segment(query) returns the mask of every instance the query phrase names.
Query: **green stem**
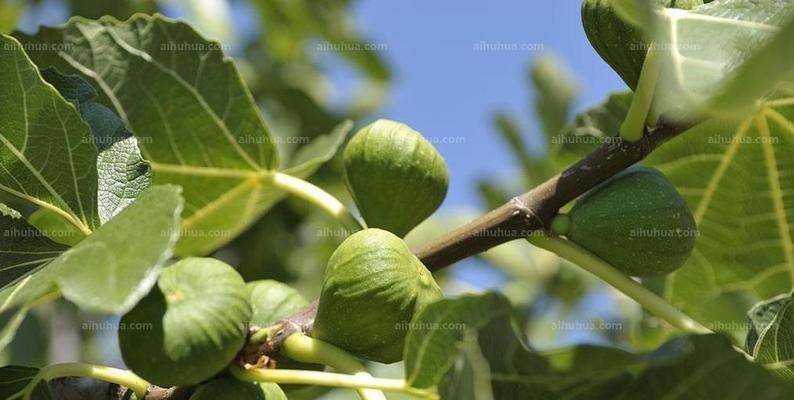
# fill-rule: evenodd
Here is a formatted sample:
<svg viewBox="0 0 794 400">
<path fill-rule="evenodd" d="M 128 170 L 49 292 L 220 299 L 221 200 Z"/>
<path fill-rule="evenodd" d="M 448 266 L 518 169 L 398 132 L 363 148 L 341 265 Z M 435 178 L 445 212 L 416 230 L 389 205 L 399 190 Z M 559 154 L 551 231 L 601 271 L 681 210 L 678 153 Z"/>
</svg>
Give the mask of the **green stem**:
<svg viewBox="0 0 794 400">
<path fill-rule="evenodd" d="M 313 385 L 357 389 L 364 388 L 405 393 L 416 397 L 435 400 L 439 399 L 438 395 L 434 390 L 414 388 L 406 384 L 404 380 L 376 378 L 370 376 L 354 375 L 305 370 L 269 369 L 258 369 L 246 370 L 238 366 L 231 366 L 230 370 L 231 374 L 240 380 L 256 382 L 269 382 L 281 384 Z"/>
<path fill-rule="evenodd" d="M 278 172 L 268 175 L 272 183 L 278 188 L 293 195 L 297 196 L 321 209 L 331 216 L 339 221 L 348 229 L 353 232 L 363 229 L 362 223 L 351 214 L 345 205 L 329 193 L 305 180 L 286 174 Z"/>
<path fill-rule="evenodd" d="M 43 380 L 47 381 L 61 377 L 81 377 L 113 383 L 126 387 L 133 391 L 138 399 L 144 398 L 151 384 L 130 371 L 103 366 L 81 363 L 66 363 L 50 365 L 42 368 L 36 376 L 27 386 L 24 392 L 23 399 L 29 400 L 31 394 L 37 385 Z"/>
<path fill-rule="evenodd" d="M 640 284 L 619 271 L 603 260 L 569 240 L 557 237 L 539 236 L 532 236 L 527 240 L 534 245 L 552 252 L 586 270 L 620 291 L 630 298 L 634 300 L 647 310 L 677 328 L 685 332 L 699 334 L 713 333 L 713 332 Z"/>
<path fill-rule="evenodd" d="M 270 337 L 278 331 L 278 328 L 274 328 L 270 327 L 271 328 L 261 328 L 257 329 L 250 335 L 248 343 L 250 346 L 257 347 L 261 345 Z"/>
<path fill-rule="evenodd" d="M 331 344 L 312 338 L 300 333 L 295 333 L 286 338 L 280 351 L 288 357 L 294 360 L 307 363 L 317 363 L 327 365 L 342 373 L 352 375 L 372 378 L 367 369 L 354 357 L 345 351 Z M 358 389 L 359 396 L 364 400 L 385 400 L 385 397 L 381 391 L 369 389 Z"/>
<path fill-rule="evenodd" d="M 642 139 L 643 134 L 649 114 L 653 114 L 650 111 L 655 89 L 660 70 L 659 62 L 656 55 L 655 44 L 651 43 L 648 50 L 633 97 L 631 104 L 625 119 L 618 130 L 621 138 L 629 142 L 635 142 Z"/>
</svg>

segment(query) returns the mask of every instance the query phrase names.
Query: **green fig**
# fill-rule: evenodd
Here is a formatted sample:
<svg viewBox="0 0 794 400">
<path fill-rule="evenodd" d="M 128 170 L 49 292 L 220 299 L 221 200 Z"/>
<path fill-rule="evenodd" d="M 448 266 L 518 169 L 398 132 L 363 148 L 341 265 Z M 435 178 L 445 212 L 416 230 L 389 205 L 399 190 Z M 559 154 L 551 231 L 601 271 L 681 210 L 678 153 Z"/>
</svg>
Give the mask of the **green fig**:
<svg viewBox="0 0 794 400">
<path fill-rule="evenodd" d="M 584 30 L 589 41 L 599 55 L 623 80 L 633 91 L 636 87 L 649 45 L 643 36 L 640 28 L 632 26 L 622 20 L 612 4 L 615 0 L 583 0 L 581 14 Z M 703 0 L 642 0 L 650 1 L 655 5 L 663 7 L 689 9 L 703 4 Z"/>
<path fill-rule="evenodd" d="M 304 308 L 308 303 L 300 294 L 297 290 L 283 283 L 273 280 L 258 280 L 246 284 L 253 313 L 250 322 L 251 326 L 260 327 L 266 327 L 282 319 L 289 317 Z"/>
<path fill-rule="evenodd" d="M 446 196 L 448 185 L 448 173 L 444 160 L 432 144 L 425 139 L 421 134 L 404 124 L 387 120 L 379 120 L 360 130 L 349 142 L 344 153 L 345 180 L 357 206 L 368 226 L 388 230 L 401 238 L 417 225 L 431 215 L 441 204 Z"/>
<path fill-rule="evenodd" d="M 287 400 L 287 397 L 277 384 L 270 383 L 264 383 L 260 384 L 241 381 L 233 378 L 225 377 L 210 381 L 198 387 L 188 400 Z"/>
<path fill-rule="evenodd" d="M 252 314 L 244 281 L 234 269 L 221 261 L 209 258 L 186 258 L 163 270 L 153 290 L 121 319 L 119 334 L 120 349 L 125 363 L 136 373 L 154 384 L 165 387 L 196 384 L 209 378 L 221 371 L 231 362 L 243 345 L 247 334 L 248 322 Z"/>
<path fill-rule="evenodd" d="M 582 196 L 567 215 L 561 218 L 571 218 L 568 223 L 555 224 L 558 228 L 565 227 L 568 231 L 563 233 L 571 240 L 598 256 L 628 275 L 639 277 L 657 276 L 667 274 L 681 267 L 686 261 L 693 250 L 697 233 L 695 220 L 686 202 L 662 173 L 652 168 L 636 166 L 621 172 Z"/>
<path fill-rule="evenodd" d="M 329 259 L 312 333 L 313 337 L 336 345 L 360 357 L 384 363 L 392 363 L 402 359 L 405 337 L 414 314 L 426 305 L 441 298 L 443 294 L 430 272 L 411 252 L 403 240 L 391 233 L 380 229 L 370 228 L 353 234 L 338 247 Z"/>
</svg>

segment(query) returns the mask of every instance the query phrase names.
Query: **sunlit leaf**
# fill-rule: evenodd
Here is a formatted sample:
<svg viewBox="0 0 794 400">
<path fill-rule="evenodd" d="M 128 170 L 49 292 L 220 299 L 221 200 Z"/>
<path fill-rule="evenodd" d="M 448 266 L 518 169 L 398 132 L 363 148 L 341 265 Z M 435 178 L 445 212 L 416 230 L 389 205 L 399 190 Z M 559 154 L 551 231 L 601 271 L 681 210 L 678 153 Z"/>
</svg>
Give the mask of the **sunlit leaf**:
<svg viewBox="0 0 794 400">
<path fill-rule="evenodd" d="M 690 10 L 667 8 L 660 10 L 652 33 L 662 71 L 657 86 L 654 106 L 657 112 L 671 115 L 677 118 L 687 118 L 696 117 L 705 110 L 718 112 L 724 115 L 736 115 L 737 111 L 750 111 L 756 100 L 772 89 L 791 69 L 789 54 L 792 46 L 791 27 L 779 28 L 786 24 L 785 20 L 794 8 L 794 3 L 788 0 L 717 0 Z"/>
<path fill-rule="evenodd" d="M 97 185 L 96 159 L 97 151 L 91 140 L 91 131 L 72 105 L 62 98 L 55 89 L 43 80 L 36 68 L 23 51 L 21 45 L 11 37 L 0 35 L 0 93 L 4 94 L 0 102 L 0 190 L 37 206 L 50 209 L 86 233 L 99 224 L 96 201 Z"/>
<path fill-rule="evenodd" d="M 299 149 L 292 159 L 289 167 L 283 171 L 297 177 L 305 178 L 312 175 L 325 163 L 335 156 L 337 152 L 345 140 L 353 125 L 352 121 L 345 121 L 335 127 L 333 131 L 325 135 L 316 138 L 309 144 Z"/>
<path fill-rule="evenodd" d="M 273 142 L 260 113 L 232 62 L 223 55 L 220 44 L 202 38 L 187 24 L 155 16 L 137 15 L 123 23 L 109 17 L 94 21 L 74 17 L 65 25 L 55 28 L 43 28 L 34 36 L 16 35 L 32 49 L 28 53 L 41 68 L 53 66 L 63 73 L 78 74 L 99 90 L 98 100 L 119 115 L 125 126 L 134 132 L 145 158 L 151 162 L 155 184 L 172 183 L 183 187 L 186 201 L 182 238 L 178 247 L 178 254 L 206 253 L 227 242 L 256 219 L 281 196 L 261 180 L 261 173 L 275 168 L 278 163 Z"/>
</svg>

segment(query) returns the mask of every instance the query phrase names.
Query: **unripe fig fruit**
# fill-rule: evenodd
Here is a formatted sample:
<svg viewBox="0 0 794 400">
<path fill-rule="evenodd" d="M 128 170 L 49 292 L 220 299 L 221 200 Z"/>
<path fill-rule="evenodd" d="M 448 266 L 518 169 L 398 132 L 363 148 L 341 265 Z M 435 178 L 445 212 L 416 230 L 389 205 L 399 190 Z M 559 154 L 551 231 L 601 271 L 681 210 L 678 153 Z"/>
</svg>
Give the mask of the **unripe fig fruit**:
<svg viewBox="0 0 794 400">
<path fill-rule="evenodd" d="M 155 384 L 163 387 L 196 384 L 213 376 L 224 369 L 233 359 L 243 345 L 247 334 L 247 325 L 252 313 L 244 281 L 234 269 L 221 261 L 209 258 L 186 258 L 163 270 L 156 287 L 128 313 L 122 317 L 119 332 L 120 349 L 125 363 L 137 374 Z"/>
<path fill-rule="evenodd" d="M 191 396 L 189 400 L 286 400 L 287 398 L 283 391 L 276 384 L 268 383 L 259 384 L 255 383 L 241 381 L 233 378 L 226 377 L 213 380 L 199 386 Z"/>
<path fill-rule="evenodd" d="M 612 67 L 629 87 L 634 90 L 638 81 L 647 51 L 649 47 L 639 28 L 631 26 L 622 20 L 618 15 L 612 4 L 613 0 L 583 0 L 581 12 L 583 26 L 587 37 L 593 47 L 603 60 Z M 645 0 L 659 6 L 687 9 L 703 4 L 703 0 Z"/>
<path fill-rule="evenodd" d="M 308 303 L 300 294 L 297 290 L 283 283 L 273 280 L 258 280 L 245 284 L 249 294 L 249 301 L 252 307 L 253 313 L 249 324 L 254 327 L 266 327 L 282 319 L 289 317 L 304 308 Z"/>
<path fill-rule="evenodd" d="M 696 237 L 696 225 L 692 214 L 685 201 L 663 174 L 652 168 L 636 166 L 621 172 L 584 195 L 579 199 L 569 213 L 571 225 L 566 237 L 600 257 L 628 275 L 640 277 L 655 276 L 667 274 L 681 267 L 693 251 Z"/>
<path fill-rule="evenodd" d="M 419 133 L 404 124 L 387 120 L 379 120 L 361 129 L 349 142 L 344 153 L 345 180 L 362 216 L 369 227 L 385 229 L 401 237 L 432 214 L 441 204 L 447 194 L 448 174 L 445 162 L 434 146 Z"/>
<path fill-rule="evenodd" d="M 338 247 L 329 259 L 312 334 L 314 338 L 334 344 L 358 356 L 378 362 L 390 363 L 402 360 L 404 343 L 413 315 L 426 305 L 443 297 L 442 292 L 429 271 L 411 252 L 405 242 L 390 232 L 371 228 L 353 234 Z"/>
</svg>

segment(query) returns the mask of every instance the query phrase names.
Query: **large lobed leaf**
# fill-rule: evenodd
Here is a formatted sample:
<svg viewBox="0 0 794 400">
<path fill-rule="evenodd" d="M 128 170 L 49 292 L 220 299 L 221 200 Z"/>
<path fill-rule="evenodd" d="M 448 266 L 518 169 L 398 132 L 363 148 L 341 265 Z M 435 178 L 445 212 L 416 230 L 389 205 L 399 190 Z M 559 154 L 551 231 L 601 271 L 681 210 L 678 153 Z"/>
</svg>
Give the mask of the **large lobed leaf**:
<svg viewBox="0 0 794 400">
<path fill-rule="evenodd" d="M 734 312 L 728 315 L 716 315 L 711 311 L 737 294 L 755 301 L 790 291 L 794 278 L 794 178 L 794 104 L 781 107 L 769 102 L 759 112 L 740 123 L 713 121 L 702 124 L 670 142 L 650 156 L 647 163 L 660 169 L 674 184 L 690 205 L 698 225 L 698 236 L 694 252 L 685 266 L 667 277 L 665 296 L 676 305 L 713 323 L 714 328 L 720 330 L 742 330 L 743 308 L 733 306 Z"/>
<path fill-rule="evenodd" d="M 203 38 L 189 25 L 160 16 L 136 15 L 123 22 L 107 17 L 94 21 L 74 17 L 64 26 L 43 29 L 32 37 L 18 32 L 17 37 L 29 47 L 29 54 L 39 67 L 56 67 L 61 73 L 78 74 L 99 90 L 98 102 L 109 107 L 120 116 L 123 126 L 133 132 L 146 160 L 150 161 L 154 184 L 175 184 L 183 187 L 186 201 L 181 236 L 176 253 L 183 256 L 208 253 L 227 243 L 249 226 L 284 195 L 270 183 L 269 177 L 279 165 L 274 141 L 263 120 L 260 112 L 231 60 L 224 56 L 221 44 Z M 302 177 L 308 176 L 333 155 L 349 131 L 349 124 L 343 124 L 320 142 L 309 145 L 287 172 Z"/>
<path fill-rule="evenodd" d="M 225 243 L 247 226 L 280 197 L 274 190 L 267 190 L 260 173 L 277 168 L 278 162 L 275 147 L 258 109 L 231 60 L 225 57 L 219 43 L 205 40 L 189 25 L 156 16 L 135 15 L 125 23 L 107 17 L 97 21 L 75 18 L 59 28 L 43 28 L 34 36 L 16 34 L 29 48 L 29 54 L 39 67 L 54 67 L 63 73 L 78 74 L 91 82 L 100 92 L 99 100 L 118 114 L 123 122 L 136 136 L 146 159 L 152 163 L 155 184 L 169 183 L 183 186 L 186 202 L 183 223 L 183 236 L 178 247 L 178 254 L 206 253 Z"/>
</svg>

